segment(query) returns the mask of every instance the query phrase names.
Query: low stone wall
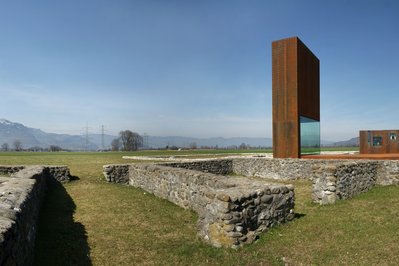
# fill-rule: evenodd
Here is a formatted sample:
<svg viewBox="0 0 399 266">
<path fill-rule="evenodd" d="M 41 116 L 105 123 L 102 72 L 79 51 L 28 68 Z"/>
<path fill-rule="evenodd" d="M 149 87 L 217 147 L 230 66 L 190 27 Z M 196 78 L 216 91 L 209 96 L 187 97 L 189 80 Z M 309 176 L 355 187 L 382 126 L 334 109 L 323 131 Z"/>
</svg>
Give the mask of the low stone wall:
<svg viewBox="0 0 399 266">
<path fill-rule="evenodd" d="M 376 184 L 381 185 L 388 185 L 399 184 L 399 160 L 336 160 L 314 159 L 281 159 L 259 158 L 242 158 L 238 159 L 232 159 L 232 172 L 242 175 L 278 179 L 305 179 L 312 180 L 315 176 L 313 166 L 322 164 L 327 165 L 345 164 L 349 162 L 372 164 L 377 163 L 378 166 L 376 180 Z"/>
<path fill-rule="evenodd" d="M 240 159 L 232 159 L 232 172 L 240 175 L 249 176 L 268 178 L 277 179 L 287 179 L 291 180 L 300 179 L 311 179 L 313 174 L 312 167 L 314 163 L 312 160 L 298 159 L 281 159 L 259 158 L 244 158 Z"/>
<path fill-rule="evenodd" d="M 116 164 L 112 165 L 104 165 L 103 168 L 103 174 L 108 182 L 126 184 L 130 183 L 129 182 L 129 165 L 125 164 Z"/>
<path fill-rule="evenodd" d="M 44 166 L 45 171 L 47 176 L 52 178 L 59 182 L 64 183 L 71 181 L 71 176 L 70 171 L 68 166 Z"/>
<path fill-rule="evenodd" d="M 198 228 L 199 234 L 204 240 L 215 246 L 238 247 L 244 244 L 253 242 L 256 236 L 270 227 L 294 219 L 294 186 L 276 185 L 269 185 L 265 181 L 239 177 L 225 176 L 185 169 L 190 165 L 184 164 L 183 168 L 152 164 L 131 164 L 129 168 L 129 184 L 143 189 L 160 197 L 168 200 L 184 208 L 194 209 L 199 215 Z M 108 165 L 104 167 L 104 173 L 116 173 L 108 170 L 113 168 Z M 106 180 L 116 182 L 121 179 L 113 179 L 107 176 Z"/>
<path fill-rule="evenodd" d="M 171 167 L 188 169 L 193 170 L 220 175 L 226 175 L 232 173 L 233 173 L 233 160 L 226 159 L 223 159 L 219 160 L 214 160 L 198 161 L 188 162 L 178 163 L 174 163 L 160 164 Z"/>
<path fill-rule="evenodd" d="M 281 159 L 259 158 L 235 158 L 233 159 L 214 159 L 197 161 L 185 162 L 161 163 L 161 165 L 178 168 L 190 169 L 207 173 L 211 173 L 221 175 L 225 175 L 233 173 L 240 175 L 252 177 L 257 177 L 275 179 L 287 179 L 291 180 L 300 179 L 311 179 L 313 175 L 313 168 L 314 160 L 296 159 Z M 124 183 L 128 183 L 128 168 L 126 164 L 119 164 L 117 165 L 106 165 L 103 169 L 104 174 L 109 182 Z"/>
<path fill-rule="evenodd" d="M 358 162 L 352 162 L 348 161 L 344 163 L 338 162 L 331 162 L 328 164 L 315 164 L 313 167 L 314 172 L 313 183 L 312 198 L 314 202 L 322 204 L 333 204 L 340 199 L 348 199 L 354 196 L 369 190 L 375 185 L 377 177 L 377 170 L 379 163 L 374 161 Z"/>
<path fill-rule="evenodd" d="M 128 184 L 139 187 L 160 197 L 168 200 L 184 208 L 190 208 L 199 213 L 200 217 L 198 223 L 199 234 L 207 241 L 216 246 L 224 246 L 237 247 L 253 241 L 256 236 L 270 226 L 293 219 L 294 195 L 293 187 L 280 185 L 276 186 L 270 186 L 258 180 L 243 177 L 225 176 L 232 173 L 252 177 L 280 179 L 307 179 L 313 182 L 312 198 L 314 202 L 321 204 L 333 204 L 338 200 L 347 199 L 369 190 L 376 184 L 384 185 L 399 184 L 399 161 L 370 161 L 287 159 L 249 158 L 236 158 L 176 163 L 152 164 L 108 165 L 104 166 L 104 174 L 108 182 Z"/>
<path fill-rule="evenodd" d="M 62 181 L 69 180 L 69 169 L 63 166 L 59 167 L 47 166 L 30 166 L 18 167 L 19 171 L 14 171 L 12 166 L 2 166 L 3 169 L 9 169 L 8 173 L 14 172 L 10 177 L 0 177 L 0 265 L 31 265 L 33 262 L 35 241 L 40 207 L 44 197 L 46 186 L 46 182 L 50 180 L 58 180 Z M 61 177 L 62 173 L 68 176 Z"/>
<path fill-rule="evenodd" d="M 31 169 L 29 168 L 36 167 L 42 167 L 48 177 L 50 177 L 58 181 L 63 183 L 65 182 L 69 182 L 71 179 L 70 171 L 68 167 L 69 166 L 16 166 L 0 165 L 0 175 L 4 175 L 14 177 L 26 176 L 24 172 L 22 171 L 26 168 Z"/>
<path fill-rule="evenodd" d="M 263 178 L 284 179 L 307 179 L 313 181 L 313 190 L 312 195 L 313 201 L 322 204 L 333 204 L 337 200 L 350 198 L 360 193 L 366 192 L 375 185 L 388 185 L 399 184 L 399 160 L 356 160 L 294 159 L 242 158 L 244 159 L 233 159 L 233 172 L 245 176 L 254 176 Z"/>
<path fill-rule="evenodd" d="M 385 186 L 386 185 L 398 185 L 399 183 L 399 161 L 397 160 L 388 160 L 384 161 L 379 161 L 379 163 L 377 171 L 377 175 L 376 184 Z"/>
<path fill-rule="evenodd" d="M 260 158 L 236 158 L 232 159 L 216 159 L 204 161 L 197 161 L 178 163 L 164 163 L 160 165 L 194 170 L 223 175 L 234 173 L 239 175 L 281 180 L 291 180 L 302 179 L 311 180 L 316 177 L 314 170 L 314 165 L 330 165 L 345 164 L 349 162 L 368 163 L 378 163 L 378 168 L 376 180 L 376 184 L 382 185 L 399 184 L 399 161 L 361 160 L 341 160 L 309 159 L 282 159 Z M 118 165 L 108 165 L 104 166 L 104 174 L 109 182 L 123 183 L 128 184 L 128 164 L 120 164 Z"/>
<path fill-rule="evenodd" d="M 0 175 L 10 175 L 19 171 L 25 167 L 23 166 L 1 166 L 0 164 Z"/>
</svg>

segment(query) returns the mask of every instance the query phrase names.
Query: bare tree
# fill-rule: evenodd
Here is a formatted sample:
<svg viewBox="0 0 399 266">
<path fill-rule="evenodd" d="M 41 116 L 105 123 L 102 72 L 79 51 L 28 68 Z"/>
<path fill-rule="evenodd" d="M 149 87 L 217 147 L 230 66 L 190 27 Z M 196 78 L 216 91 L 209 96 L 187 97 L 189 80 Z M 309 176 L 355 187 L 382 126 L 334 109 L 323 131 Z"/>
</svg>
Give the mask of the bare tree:
<svg viewBox="0 0 399 266">
<path fill-rule="evenodd" d="M 7 143 L 3 143 L 1 147 L 2 150 L 4 151 L 8 151 L 9 149 L 9 144 Z"/>
<path fill-rule="evenodd" d="M 112 151 L 119 151 L 120 147 L 120 139 L 118 138 L 114 138 L 116 139 L 113 139 L 111 143 L 111 147 Z"/>
<path fill-rule="evenodd" d="M 17 139 L 17 141 L 16 139 L 13 143 L 13 146 L 15 151 L 21 151 L 22 149 L 22 143 L 21 141 Z"/>
<path fill-rule="evenodd" d="M 195 142 L 193 142 L 189 144 L 190 149 L 197 149 L 197 143 Z"/>
<path fill-rule="evenodd" d="M 143 145 L 143 137 L 136 133 L 129 130 L 124 130 L 126 131 L 121 131 L 119 134 L 120 142 L 121 140 L 122 149 L 125 151 L 135 151 L 140 147 Z"/>
<path fill-rule="evenodd" d="M 31 147 L 27 150 L 29 151 L 38 152 L 42 152 L 44 149 L 42 147 L 38 146 L 34 146 L 32 147 Z"/>
<path fill-rule="evenodd" d="M 60 146 L 54 145 L 50 145 L 49 148 L 50 153 L 51 152 L 55 152 L 62 151 L 62 148 Z"/>
<path fill-rule="evenodd" d="M 241 143 L 239 147 L 239 149 L 243 150 L 248 148 L 249 144 L 248 147 L 245 143 Z"/>
</svg>

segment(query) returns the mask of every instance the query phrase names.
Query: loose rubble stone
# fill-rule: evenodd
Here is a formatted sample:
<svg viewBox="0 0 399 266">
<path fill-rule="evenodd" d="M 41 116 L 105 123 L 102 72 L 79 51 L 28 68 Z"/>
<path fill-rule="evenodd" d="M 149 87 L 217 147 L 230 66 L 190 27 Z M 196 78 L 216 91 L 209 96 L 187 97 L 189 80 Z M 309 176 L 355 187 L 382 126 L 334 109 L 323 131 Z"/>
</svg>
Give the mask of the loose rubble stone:
<svg viewBox="0 0 399 266">
<path fill-rule="evenodd" d="M 230 200 L 230 196 L 229 196 L 226 194 L 218 194 L 217 196 L 217 200 L 218 199 L 225 202 L 229 202 Z"/>
</svg>

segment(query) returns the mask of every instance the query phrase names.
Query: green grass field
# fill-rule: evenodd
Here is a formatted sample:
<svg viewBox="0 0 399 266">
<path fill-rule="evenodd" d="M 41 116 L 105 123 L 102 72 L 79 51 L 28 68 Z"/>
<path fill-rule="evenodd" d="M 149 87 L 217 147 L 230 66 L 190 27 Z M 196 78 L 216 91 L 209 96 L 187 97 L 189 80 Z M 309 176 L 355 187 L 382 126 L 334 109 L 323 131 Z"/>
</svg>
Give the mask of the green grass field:
<svg viewBox="0 0 399 266">
<path fill-rule="evenodd" d="M 35 265 L 230 265 L 321 265 L 399 265 L 399 186 L 377 187 L 370 191 L 354 198 L 331 206 L 321 206 L 311 203 L 311 183 L 307 181 L 295 181 L 296 201 L 296 211 L 299 217 L 291 222 L 264 233 L 257 242 L 238 250 L 215 248 L 203 243 L 196 235 L 196 214 L 138 189 L 126 186 L 106 183 L 102 175 L 102 166 L 105 164 L 129 162 L 123 159 L 121 155 L 159 155 L 159 152 L 140 152 L 136 153 L 0 153 L 0 164 L 61 164 L 69 166 L 72 174 L 80 179 L 64 185 L 54 185 L 49 188 L 42 210 L 36 249 Z M 162 155 L 173 154 L 178 152 L 162 152 Z"/>
</svg>

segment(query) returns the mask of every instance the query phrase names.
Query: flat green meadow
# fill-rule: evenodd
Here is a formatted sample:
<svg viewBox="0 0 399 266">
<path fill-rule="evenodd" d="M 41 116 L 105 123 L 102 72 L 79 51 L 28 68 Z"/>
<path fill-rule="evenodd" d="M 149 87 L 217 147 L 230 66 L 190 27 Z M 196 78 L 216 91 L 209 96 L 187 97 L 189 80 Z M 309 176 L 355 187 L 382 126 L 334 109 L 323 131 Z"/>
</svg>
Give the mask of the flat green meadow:
<svg viewBox="0 0 399 266">
<path fill-rule="evenodd" d="M 76 180 L 64 185 L 56 184 L 49 187 L 41 213 L 37 237 L 35 265 L 286 265 L 399 265 L 399 186 L 377 187 L 350 200 L 342 201 L 330 206 L 319 206 L 311 202 L 311 183 L 307 181 L 298 181 L 288 182 L 295 185 L 297 218 L 292 222 L 276 227 L 261 235 L 257 242 L 237 250 L 212 247 L 204 243 L 197 237 L 196 230 L 197 213 L 183 209 L 165 200 L 156 197 L 140 189 L 122 185 L 105 183 L 102 173 L 102 166 L 106 164 L 133 162 L 121 158 L 125 155 L 180 155 L 203 156 L 210 151 L 144 151 L 129 153 L 71 153 L 67 152 L 49 153 L 5 152 L 0 154 L 0 165 L 26 165 L 35 164 L 58 165 L 68 165 Z M 238 151 L 223 151 L 227 153 L 235 153 Z M 263 150 L 259 152 L 270 152 L 270 150 Z"/>
</svg>

